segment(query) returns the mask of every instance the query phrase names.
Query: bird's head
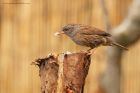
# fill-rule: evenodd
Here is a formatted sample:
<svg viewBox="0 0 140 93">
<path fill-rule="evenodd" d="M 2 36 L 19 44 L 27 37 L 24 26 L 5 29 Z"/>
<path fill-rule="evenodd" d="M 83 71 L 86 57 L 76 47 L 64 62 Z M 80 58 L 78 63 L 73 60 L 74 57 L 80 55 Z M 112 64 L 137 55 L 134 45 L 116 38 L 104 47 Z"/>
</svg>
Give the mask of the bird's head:
<svg viewBox="0 0 140 93">
<path fill-rule="evenodd" d="M 70 37 L 74 36 L 78 31 L 77 29 L 78 25 L 76 24 L 69 24 L 67 25 L 63 27 L 62 26 L 62 31 L 58 32 L 57 31 L 57 35 L 64 34 L 68 35 Z"/>
<path fill-rule="evenodd" d="M 62 28 L 62 30 L 65 34 L 69 36 L 73 36 L 75 34 L 75 30 L 76 28 L 75 24 L 69 24 L 67 25 Z"/>
</svg>

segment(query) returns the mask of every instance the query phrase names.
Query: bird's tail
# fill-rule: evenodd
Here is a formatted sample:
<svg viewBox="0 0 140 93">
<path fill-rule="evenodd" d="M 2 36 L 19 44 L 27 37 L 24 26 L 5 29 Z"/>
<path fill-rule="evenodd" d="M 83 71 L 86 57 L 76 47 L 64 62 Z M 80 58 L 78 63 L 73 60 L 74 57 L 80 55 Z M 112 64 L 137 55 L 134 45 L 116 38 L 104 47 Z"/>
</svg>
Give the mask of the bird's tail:
<svg viewBox="0 0 140 93">
<path fill-rule="evenodd" d="M 127 50 L 129 49 L 124 46 L 119 44 L 119 43 L 114 42 L 111 44 L 119 47 L 125 50 Z"/>
</svg>

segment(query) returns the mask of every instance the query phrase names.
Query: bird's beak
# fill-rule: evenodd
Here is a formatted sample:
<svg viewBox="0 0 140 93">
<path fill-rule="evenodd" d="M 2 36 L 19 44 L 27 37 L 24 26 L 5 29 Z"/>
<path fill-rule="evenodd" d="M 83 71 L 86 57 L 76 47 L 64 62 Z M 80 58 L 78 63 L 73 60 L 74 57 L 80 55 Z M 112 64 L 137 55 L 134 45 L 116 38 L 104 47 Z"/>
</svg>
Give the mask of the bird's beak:
<svg viewBox="0 0 140 93">
<path fill-rule="evenodd" d="M 53 34 L 56 36 L 63 34 L 65 33 L 63 31 L 59 31 Z"/>
</svg>

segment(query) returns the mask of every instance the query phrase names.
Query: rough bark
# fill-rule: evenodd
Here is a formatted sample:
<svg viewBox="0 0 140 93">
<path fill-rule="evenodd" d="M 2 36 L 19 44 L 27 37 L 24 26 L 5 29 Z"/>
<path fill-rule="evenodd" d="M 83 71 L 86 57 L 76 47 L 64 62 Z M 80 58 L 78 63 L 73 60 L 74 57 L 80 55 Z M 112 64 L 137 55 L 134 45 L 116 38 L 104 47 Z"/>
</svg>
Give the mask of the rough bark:
<svg viewBox="0 0 140 93">
<path fill-rule="evenodd" d="M 127 17 L 124 20 L 118 27 L 112 30 L 112 34 L 114 39 L 115 39 L 115 41 L 121 44 L 126 46 L 131 45 L 134 43 L 139 40 L 140 36 L 140 14 L 139 9 L 140 11 L 140 0 L 134 0 Z M 120 85 L 121 69 L 121 63 L 120 63 L 122 55 L 121 55 L 123 51 L 117 48 L 111 47 L 107 49 L 108 53 L 107 51 L 107 68 L 101 79 L 101 86 L 106 92 L 107 93 L 120 93 Z"/>
<path fill-rule="evenodd" d="M 41 59 L 36 60 L 37 63 L 36 63 L 39 67 L 39 74 L 41 81 L 41 93 L 56 93 L 57 89 L 57 85 L 58 73 L 59 65 L 57 63 L 57 59 L 52 55 L 49 56 L 49 57 Z"/>
<path fill-rule="evenodd" d="M 83 91 L 85 83 L 85 79 L 88 73 L 89 68 L 90 64 L 90 55 L 89 55 L 86 53 L 74 53 L 70 54 L 64 54 L 57 56 L 51 55 L 45 58 L 36 60 L 35 64 L 38 65 L 40 70 L 39 73 L 41 81 L 41 93 L 83 93 Z"/>
<path fill-rule="evenodd" d="M 74 91 L 71 93 L 83 93 L 84 83 L 85 85 L 85 79 L 88 73 L 90 62 L 90 56 L 85 53 L 75 53 L 73 54 L 65 55 L 64 62 L 64 91 L 68 91 L 69 90 Z M 65 92 L 68 93 L 70 92 Z"/>
</svg>

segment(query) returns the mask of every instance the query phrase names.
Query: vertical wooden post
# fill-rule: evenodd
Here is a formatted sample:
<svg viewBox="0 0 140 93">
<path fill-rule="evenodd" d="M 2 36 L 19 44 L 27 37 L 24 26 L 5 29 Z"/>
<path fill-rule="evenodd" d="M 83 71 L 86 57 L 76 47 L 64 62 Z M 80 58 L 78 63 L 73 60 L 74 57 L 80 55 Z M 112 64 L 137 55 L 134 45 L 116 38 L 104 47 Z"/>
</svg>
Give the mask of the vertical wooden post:
<svg viewBox="0 0 140 93">
<path fill-rule="evenodd" d="M 85 79 L 88 73 L 89 68 L 91 60 L 90 55 L 89 55 L 86 53 L 72 53 L 70 54 L 58 55 L 62 57 L 60 58 L 56 57 L 58 56 L 51 55 L 45 58 L 36 60 L 36 64 L 39 66 L 40 71 L 39 71 L 41 82 L 41 89 L 42 93 L 59 93 L 61 90 L 61 93 L 83 93 L 83 91 L 85 83 Z M 59 84 L 60 83 L 62 84 Z"/>
<path fill-rule="evenodd" d="M 39 74 L 41 81 L 41 93 L 56 93 L 57 89 L 57 85 L 58 73 L 59 65 L 57 63 L 57 59 L 52 55 L 51 55 L 47 57 L 42 59 L 37 59 L 36 62 L 38 63 L 36 63 L 39 67 Z"/>
</svg>

